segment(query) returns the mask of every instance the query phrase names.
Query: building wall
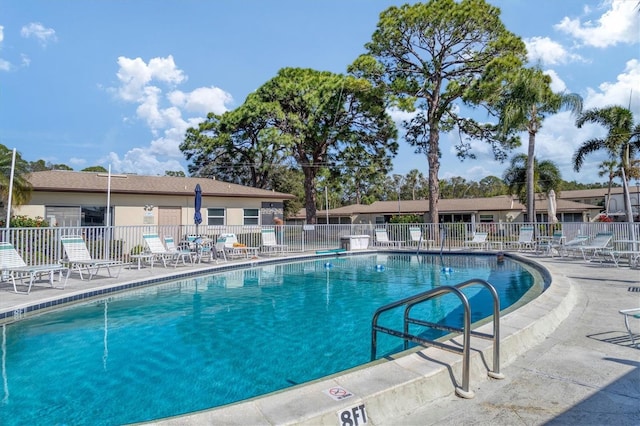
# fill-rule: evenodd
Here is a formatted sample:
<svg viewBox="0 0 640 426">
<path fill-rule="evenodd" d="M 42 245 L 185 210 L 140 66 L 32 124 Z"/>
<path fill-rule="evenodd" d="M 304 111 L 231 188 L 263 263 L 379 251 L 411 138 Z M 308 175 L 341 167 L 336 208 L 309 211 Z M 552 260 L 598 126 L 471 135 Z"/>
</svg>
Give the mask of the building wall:
<svg viewBox="0 0 640 426">
<path fill-rule="evenodd" d="M 113 225 L 118 226 L 151 225 L 158 225 L 158 207 L 182 208 L 181 217 L 182 224 L 193 224 L 194 211 L 194 196 L 149 195 L 141 194 L 112 194 L 109 201 L 113 212 Z M 25 215 L 29 217 L 43 217 L 46 221 L 45 212 L 45 206 L 75 207 L 86 206 L 107 206 L 107 195 L 98 193 L 94 194 L 88 193 L 34 192 L 28 205 L 16 207 L 12 210 L 12 215 Z M 206 208 L 225 208 L 226 225 L 242 225 L 244 221 L 244 209 L 251 208 L 261 210 L 264 202 L 271 204 L 276 201 L 258 198 L 214 197 L 202 196 L 202 208 L 203 222 L 206 222 Z"/>
</svg>

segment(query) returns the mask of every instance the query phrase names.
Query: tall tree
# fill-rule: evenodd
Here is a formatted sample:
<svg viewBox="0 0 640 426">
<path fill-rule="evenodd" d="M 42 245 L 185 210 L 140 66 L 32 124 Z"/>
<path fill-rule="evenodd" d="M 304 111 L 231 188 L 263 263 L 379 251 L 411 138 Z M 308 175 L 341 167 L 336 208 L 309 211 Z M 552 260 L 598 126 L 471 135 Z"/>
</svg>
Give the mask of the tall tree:
<svg viewBox="0 0 640 426">
<path fill-rule="evenodd" d="M 31 172 L 43 171 L 54 170 L 65 170 L 72 171 L 72 168 L 64 164 L 53 164 L 49 162 L 45 162 L 45 161 L 41 159 L 34 162 L 28 162 L 28 170 Z"/>
<path fill-rule="evenodd" d="M 409 192 L 411 195 L 410 199 L 413 200 L 422 199 L 426 198 L 427 194 L 423 194 L 422 187 L 428 187 L 428 183 L 425 182 L 424 175 L 417 169 L 411 169 L 407 174 L 404 179 L 404 183 L 402 192 Z"/>
<path fill-rule="evenodd" d="M 506 152 L 516 145 L 515 139 L 494 137 L 495 127 L 460 116 L 460 104 L 480 105 L 499 88 L 506 72 L 523 64 L 526 50 L 523 42 L 505 28 L 499 17 L 500 11 L 483 0 L 432 0 L 428 2 L 389 8 L 381 13 L 377 28 L 366 48 L 368 53 L 359 57 L 349 69 L 353 74 L 364 76 L 388 91 L 392 105 L 406 111 L 418 111 L 411 120 L 404 122 L 407 141 L 421 154 L 426 154 L 429 168 L 429 200 L 430 222 L 438 223 L 440 149 L 440 132 L 457 129 L 464 138 L 484 139 L 490 142 L 497 159 L 506 159 Z M 469 139 L 461 140 L 457 147 L 459 158 L 471 157 Z"/>
<path fill-rule="evenodd" d="M 20 205 L 28 202 L 31 196 L 32 187 L 28 179 L 28 174 L 31 172 L 28 161 L 23 160 L 19 152 L 16 153 L 13 182 L 12 201 L 12 205 Z M 0 196 L 4 206 L 8 206 L 9 191 L 11 178 L 11 172 L 13 160 L 13 150 L 8 148 L 4 145 L 0 144 Z"/>
<path fill-rule="evenodd" d="M 496 105 L 499 116 L 499 129 L 505 133 L 514 132 L 528 132 L 528 146 L 526 172 L 526 201 L 528 220 L 535 222 L 535 194 L 534 173 L 535 147 L 536 137 L 542 126 L 542 122 L 548 115 L 557 113 L 562 107 L 567 107 L 576 115 L 582 111 L 582 98 L 576 94 L 556 94 L 551 89 L 551 77 L 545 74 L 538 68 L 524 68 L 513 74 L 497 98 Z"/>
<path fill-rule="evenodd" d="M 284 68 L 272 79 L 259 88 L 253 95 L 269 108 L 273 128 L 277 130 L 285 153 L 302 170 L 304 177 L 306 219 L 308 223 L 316 223 L 316 175 L 321 168 L 332 167 L 359 157 L 362 164 L 374 164 L 385 173 L 390 167 L 389 157 L 393 157 L 397 153 L 396 130 L 392 120 L 385 110 L 384 93 L 374 87 L 366 80 L 308 69 Z"/>
<path fill-rule="evenodd" d="M 91 166 L 80 170 L 83 172 L 94 172 L 107 173 L 108 171 L 109 170 L 102 166 Z"/>
<path fill-rule="evenodd" d="M 528 196 L 528 192 L 529 182 L 533 183 L 534 191 L 548 194 L 551 189 L 559 194 L 562 183 L 561 174 L 556 164 L 549 160 L 544 160 L 539 162 L 534 157 L 534 172 L 532 181 L 528 180 L 528 166 L 530 162 L 528 156 L 524 154 L 519 154 L 512 158 L 510 166 L 505 171 L 503 177 L 505 183 L 508 187 L 511 194 L 516 194 L 520 202 L 525 203 Z M 528 216 L 528 221 L 532 222 L 535 221 L 535 211 L 532 216 Z"/>
<path fill-rule="evenodd" d="M 490 197 L 507 194 L 507 189 L 505 184 L 502 179 L 495 176 L 488 176 L 481 179 L 479 183 L 479 187 L 480 193 L 482 197 Z"/>
<path fill-rule="evenodd" d="M 200 123 L 197 128 L 192 127 L 187 130 L 185 139 L 180 145 L 180 149 L 189 161 L 188 170 L 192 176 L 207 177 L 214 177 L 220 180 L 265 189 L 274 189 L 269 187 L 275 166 L 283 163 L 282 145 L 278 138 L 278 133 L 271 128 L 272 110 L 253 95 L 250 95 L 242 106 L 235 110 L 219 115 L 209 113 L 207 119 Z"/>
<path fill-rule="evenodd" d="M 600 177 L 607 176 L 608 180 L 607 202 L 606 203 L 605 210 L 608 215 L 611 198 L 611 192 L 613 181 L 616 176 L 620 174 L 619 169 L 620 171 L 619 162 L 615 159 L 610 159 L 602 162 L 599 166 L 598 176 Z"/>
<path fill-rule="evenodd" d="M 580 171 L 586 156 L 598 151 L 605 151 L 611 159 L 615 158 L 619 159 L 620 168 L 626 177 L 627 182 L 623 182 L 625 204 L 627 213 L 631 215 L 631 207 L 628 203 L 628 179 L 634 172 L 632 164 L 640 152 L 640 123 L 634 124 L 634 118 L 630 109 L 619 106 L 608 106 L 610 107 L 591 109 L 581 114 L 575 122 L 579 129 L 586 123 L 600 124 L 607 129 L 607 135 L 603 138 L 592 138 L 582 143 L 573 155 L 574 171 Z M 634 219 L 628 217 L 628 222 Z"/>
<path fill-rule="evenodd" d="M 354 202 L 358 204 L 365 202 L 371 203 L 375 192 L 374 187 L 380 182 L 384 180 L 386 170 L 392 167 L 391 160 L 384 150 L 370 153 L 372 157 L 363 156 L 362 148 L 354 144 L 345 147 L 341 155 L 341 162 L 340 167 L 334 167 L 330 168 L 332 186 L 339 186 L 343 189 L 342 197 L 344 202 Z"/>
</svg>

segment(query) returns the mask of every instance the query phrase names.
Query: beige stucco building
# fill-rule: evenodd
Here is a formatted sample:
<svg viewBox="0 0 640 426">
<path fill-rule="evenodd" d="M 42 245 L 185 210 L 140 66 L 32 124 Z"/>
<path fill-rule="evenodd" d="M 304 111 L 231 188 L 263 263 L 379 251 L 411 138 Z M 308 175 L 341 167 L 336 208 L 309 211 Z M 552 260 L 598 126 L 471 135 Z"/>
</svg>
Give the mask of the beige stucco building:
<svg viewBox="0 0 640 426">
<path fill-rule="evenodd" d="M 194 223 L 195 188 L 198 183 L 202 190 L 202 205 L 201 212 L 203 225 L 271 225 L 274 219 L 283 217 L 283 200 L 294 199 L 293 195 L 222 182 L 213 179 L 163 176 L 145 176 L 130 174 L 113 174 L 92 172 L 56 171 L 33 172 L 28 178 L 33 187 L 31 199 L 27 204 L 15 208 L 12 214 L 44 218 L 53 226 L 101 226 L 109 223 L 114 226 L 149 225 L 189 225 Z"/>
<path fill-rule="evenodd" d="M 527 222 L 525 206 L 509 195 L 484 198 L 440 199 L 438 207 L 440 223 L 470 222 L 474 221 L 478 223 L 510 223 Z M 401 215 L 416 215 L 426 222 L 429 209 L 429 200 L 396 200 L 394 201 L 378 201 L 368 205 L 353 205 L 317 212 L 318 223 L 326 223 L 328 217 L 329 223 L 354 224 L 381 224 L 389 222 L 391 217 Z M 596 217 L 602 209 L 600 206 L 558 198 L 556 210 L 557 219 L 562 222 L 587 222 Z M 536 222 L 548 222 L 548 200 L 539 194 L 536 198 Z M 303 210 L 295 217 L 300 220 L 304 218 Z"/>
</svg>

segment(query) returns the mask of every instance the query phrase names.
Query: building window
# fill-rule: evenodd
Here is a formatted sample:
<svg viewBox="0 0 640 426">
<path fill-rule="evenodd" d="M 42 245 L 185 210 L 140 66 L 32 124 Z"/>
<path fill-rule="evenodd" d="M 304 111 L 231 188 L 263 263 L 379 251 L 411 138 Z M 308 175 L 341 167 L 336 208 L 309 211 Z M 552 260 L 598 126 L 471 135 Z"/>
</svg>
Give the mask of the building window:
<svg viewBox="0 0 640 426">
<path fill-rule="evenodd" d="M 376 216 L 375 219 L 375 224 L 377 225 L 381 224 L 385 224 L 385 220 L 384 216 Z"/>
<path fill-rule="evenodd" d="M 490 214 L 481 214 L 480 213 L 479 218 L 480 223 L 490 223 L 494 221 L 494 216 Z"/>
<path fill-rule="evenodd" d="M 225 208 L 207 208 L 207 225 L 225 225 Z"/>
<path fill-rule="evenodd" d="M 89 226 L 104 226 L 106 221 L 106 207 L 102 206 L 77 206 L 73 207 L 67 206 L 45 206 L 45 218 L 51 226 L 66 227 Z M 113 221 L 113 215 L 111 215 L 111 221 Z"/>
<path fill-rule="evenodd" d="M 259 209 L 244 209 L 244 225 L 259 225 Z"/>
<path fill-rule="evenodd" d="M 561 213 L 561 218 L 562 222 L 583 222 L 583 217 L 582 213 L 563 213 L 562 215 Z"/>
</svg>

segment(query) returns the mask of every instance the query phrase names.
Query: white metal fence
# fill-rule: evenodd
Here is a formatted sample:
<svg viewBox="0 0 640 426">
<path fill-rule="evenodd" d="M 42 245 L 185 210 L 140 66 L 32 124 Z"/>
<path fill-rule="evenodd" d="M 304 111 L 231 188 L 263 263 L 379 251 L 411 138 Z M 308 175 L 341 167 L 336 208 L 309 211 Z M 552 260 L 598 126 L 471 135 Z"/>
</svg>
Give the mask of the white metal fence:
<svg viewBox="0 0 640 426">
<path fill-rule="evenodd" d="M 221 233 L 235 233 L 239 242 L 251 247 L 261 247 L 261 229 L 266 228 L 276 229 L 277 243 L 287 245 L 288 252 L 308 252 L 334 249 L 344 247 L 347 236 L 364 235 L 369 237 L 369 247 L 376 246 L 375 229 L 385 228 L 391 241 L 402 241 L 401 248 L 417 248 L 416 243 L 411 240 L 410 228 L 420 228 L 423 241 L 429 241 L 431 250 L 457 250 L 464 248 L 466 240 L 471 240 L 474 232 L 488 232 L 487 241 L 505 243 L 517 241 L 522 226 L 533 226 L 537 237 L 551 236 L 555 230 L 562 230 L 566 239 L 570 240 L 581 234 L 591 236 L 599 232 L 612 232 L 615 240 L 640 240 L 640 223 L 589 223 L 567 222 L 558 224 L 542 223 L 531 224 L 523 223 L 453 223 L 436 225 L 430 224 L 341 225 L 226 226 L 209 226 L 201 225 L 196 229 L 195 225 L 177 226 L 74 227 L 22 228 L 12 228 L 0 230 L 0 240 L 12 242 L 27 264 L 33 265 L 56 262 L 64 258 L 60 237 L 67 235 L 79 235 L 83 237 L 93 258 L 108 258 L 129 262 L 131 254 L 137 254 L 144 250 L 143 233 L 157 233 L 160 237 L 171 236 L 178 242 L 186 239 L 187 235 L 201 235 L 216 239 Z"/>
</svg>

